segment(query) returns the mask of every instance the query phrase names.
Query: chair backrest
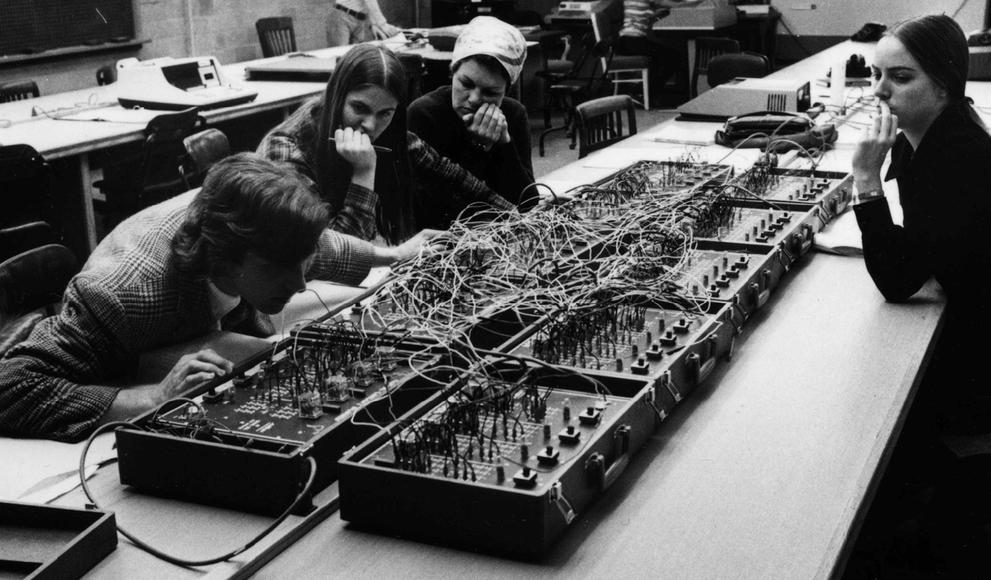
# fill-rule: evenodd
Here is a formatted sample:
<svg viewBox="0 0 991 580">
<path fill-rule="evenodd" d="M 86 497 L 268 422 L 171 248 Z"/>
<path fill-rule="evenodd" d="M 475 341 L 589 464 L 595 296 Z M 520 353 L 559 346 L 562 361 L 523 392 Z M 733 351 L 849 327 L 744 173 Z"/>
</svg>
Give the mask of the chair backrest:
<svg viewBox="0 0 991 580">
<path fill-rule="evenodd" d="M 43 221 L 33 221 L 6 228 L 0 229 L 0 263 L 27 250 L 45 245 L 59 242 L 58 236 L 51 225 Z"/>
<path fill-rule="evenodd" d="M 601 43 L 605 50 L 599 50 L 600 64 L 603 70 L 608 69 L 608 62 L 612 51 L 615 35 L 612 29 L 609 17 L 603 11 L 592 11 L 591 16 L 592 29 L 596 43 Z"/>
<path fill-rule="evenodd" d="M 114 83 L 117 79 L 117 75 L 115 65 L 105 65 L 98 68 L 96 72 L 96 78 L 98 86 L 102 86 Z"/>
<path fill-rule="evenodd" d="M 33 221 L 46 221 L 59 229 L 60 222 L 55 213 L 51 167 L 31 145 L 21 144 L 0 146 L 0 208 L 0 227 L 9 227 Z"/>
<path fill-rule="evenodd" d="M 74 254 L 67 247 L 57 244 L 49 244 L 27 250 L 0 263 L 0 310 L 8 316 L 16 316 L 58 303 L 69 281 L 79 270 L 79 264 Z"/>
<path fill-rule="evenodd" d="M 0 84 L 0 103 L 36 98 L 40 96 L 40 92 L 36 83 L 31 80 L 21 80 Z"/>
<path fill-rule="evenodd" d="M 271 57 L 297 51 L 292 17 L 269 17 L 256 20 L 256 27 L 262 50 L 263 57 Z"/>
<path fill-rule="evenodd" d="M 137 193 L 137 209 L 156 203 L 181 192 L 184 186 L 182 177 L 177 169 L 187 152 L 182 140 L 193 134 L 203 124 L 203 119 L 199 116 L 196 107 L 181 111 L 157 115 L 148 122 L 145 131 L 146 137 L 138 174 Z"/>
<path fill-rule="evenodd" d="M 48 315 L 55 314 L 67 284 L 79 270 L 79 263 L 74 254 L 64 246 L 56 244 L 48 244 L 27 250 L 0 262 L 0 358 L 11 348 L 28 337 L 36 323 L 42 318 L 41 309 Z"/>
<path fill-rule="evenodd" d="M 770 71 L 770 65 L 767 56 L 758 53 L 742 52 L 744 53 L 715 55 L 709 62 L 707 74 L 707 81 L 710 87 L 715 87 L 737 77 L 760 78 L 766 76 Z"/>
<path fill-rule="evenodd" d="M 209 128 L 184 138 L 183 142 L 186 152 L 185 161 L 178 167 L 186 188 L 190 189 L 201 185 L 204 177 L 213 164 L 229 156 L 231 152 L 229 142 L 225 134 L 216 128 Z"/>
<path fill-rule="evenodd" d="M 616 95 L 603 97 L 584 102 L 576 107 L 576 120 L 579 143 L 579 159 L 594 151 L 604 148 L 637 133 L 634 100 L 628 95 Z M 624 133 L 623 115 L 625 111 L 628 132 Z"/>
<path fill-rule="evenodd" d="M 741 50 L 739 42 L 733 38 L 711 37 L 700 37 L 696 39 L 695 63 L 692 71 L 691 88 L 691 96 L 694 97 L 699 94 L 698 82 L 701 75 L 707 75 L 709 61 L 716 55 L 730 53 L 739 53 Z"/>
</svg>

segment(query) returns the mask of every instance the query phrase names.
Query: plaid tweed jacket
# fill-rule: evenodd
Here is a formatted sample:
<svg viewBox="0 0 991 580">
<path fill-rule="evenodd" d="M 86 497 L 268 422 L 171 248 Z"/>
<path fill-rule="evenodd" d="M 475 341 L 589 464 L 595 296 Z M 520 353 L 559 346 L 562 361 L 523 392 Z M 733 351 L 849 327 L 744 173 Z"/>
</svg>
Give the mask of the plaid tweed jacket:
<svg viewBox="0 0 991 580">
<path fill-rule="evenodd" d="M 120 388 L 107 385 L 111 382 L 124 382 L 135 370 L 140 353 L 185 341 L 217 329 L 218 322 L 211 312 L 206 281 L 176 271 L 171 251 L 172 239 L 185 217 L 185 209 L 195 192 L 190 192 L 146 209 L 123 222 L 97 247 L 80 272 L 68 285 L 61 314 L 42 320 L 25 341 L 11 349 L 0 362 L 0 434 L 45 437 L 61 440 L 80 440 L 96 427 Z M 372 261 L 372 245 L 335 232 L 325 231 L 308 277 L 357 284 L 366 276 Z M 270 334 L 272 326 L 267 316 L 254 311 L 244 327 L 256 334 Z"/>
</svg>

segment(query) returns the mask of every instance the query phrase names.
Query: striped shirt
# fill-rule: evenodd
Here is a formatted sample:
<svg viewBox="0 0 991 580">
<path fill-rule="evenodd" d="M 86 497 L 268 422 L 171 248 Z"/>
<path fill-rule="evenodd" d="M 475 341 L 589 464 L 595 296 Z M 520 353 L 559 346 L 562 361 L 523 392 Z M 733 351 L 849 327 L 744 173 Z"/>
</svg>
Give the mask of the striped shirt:
<svg viewBox="0 0 991 580">
<path fill-rule="evenodd" d="M 623 5 L 624 17 L 623 24 L 618 35 L 626 37 L 646 37 L 655 18 L 655 12 L 662 7 L 660 2 L 653 0 L 624 0 Z"/>
</svg>

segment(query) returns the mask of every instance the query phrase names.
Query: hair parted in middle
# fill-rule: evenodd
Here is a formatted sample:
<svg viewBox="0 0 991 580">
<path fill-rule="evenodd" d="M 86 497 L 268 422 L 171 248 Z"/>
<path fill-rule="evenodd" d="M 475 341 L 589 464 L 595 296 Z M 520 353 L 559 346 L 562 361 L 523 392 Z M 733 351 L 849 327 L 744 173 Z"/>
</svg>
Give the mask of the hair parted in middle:
<svg viewBox="0 0 991 580">
<path fill-rule="evenodd" d="M 415 232 L 407 137 L 407 107 L 408 103 L 406 70 L 396 55 L 382 47 L 366 43 L 356 45 L 338 60 L 335 70 L 324 91 L 315 148 L 319 161 L 317 171 L 318 184 L 333 212 L 339 211 L 343 205 L 352 176 L 352 169 L 349 163 L 338 154 L 335 146 L 329 142 L 335 130 L 342 127 L 345 99 L 350 92 L 370 87 L 379 87 L 390 93 L 397 101 L 396 111 L 390 124 L 377 140 L 376 144 L 391 149 L 392 153 L 381 153 L 376 166 L 375 189 L 379 196 L 378 229 L 389 242 L 396 243 L 412 236 Z"/>
</svg>

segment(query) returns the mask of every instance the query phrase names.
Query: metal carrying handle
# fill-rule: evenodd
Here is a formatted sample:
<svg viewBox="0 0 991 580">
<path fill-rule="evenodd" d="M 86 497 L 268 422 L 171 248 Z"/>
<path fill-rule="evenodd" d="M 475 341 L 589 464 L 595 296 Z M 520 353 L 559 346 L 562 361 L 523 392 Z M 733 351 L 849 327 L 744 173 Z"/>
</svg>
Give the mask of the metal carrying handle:
<svg viewBox="0 0 991 580">
<path fill-rule="evenodd" d="M 626 468 L 630 462 L 629 441 L 631 429 L 630 425 L 619 425 L 613 435 L 614 444 L 617 454 L 610 466 L 606 469 L 606 458 L 602 453 L 596 452 L 591 454 L 584 464 L 586 472 L 600 492 L 607 490 L 616 481 Z"/>
</svg>

